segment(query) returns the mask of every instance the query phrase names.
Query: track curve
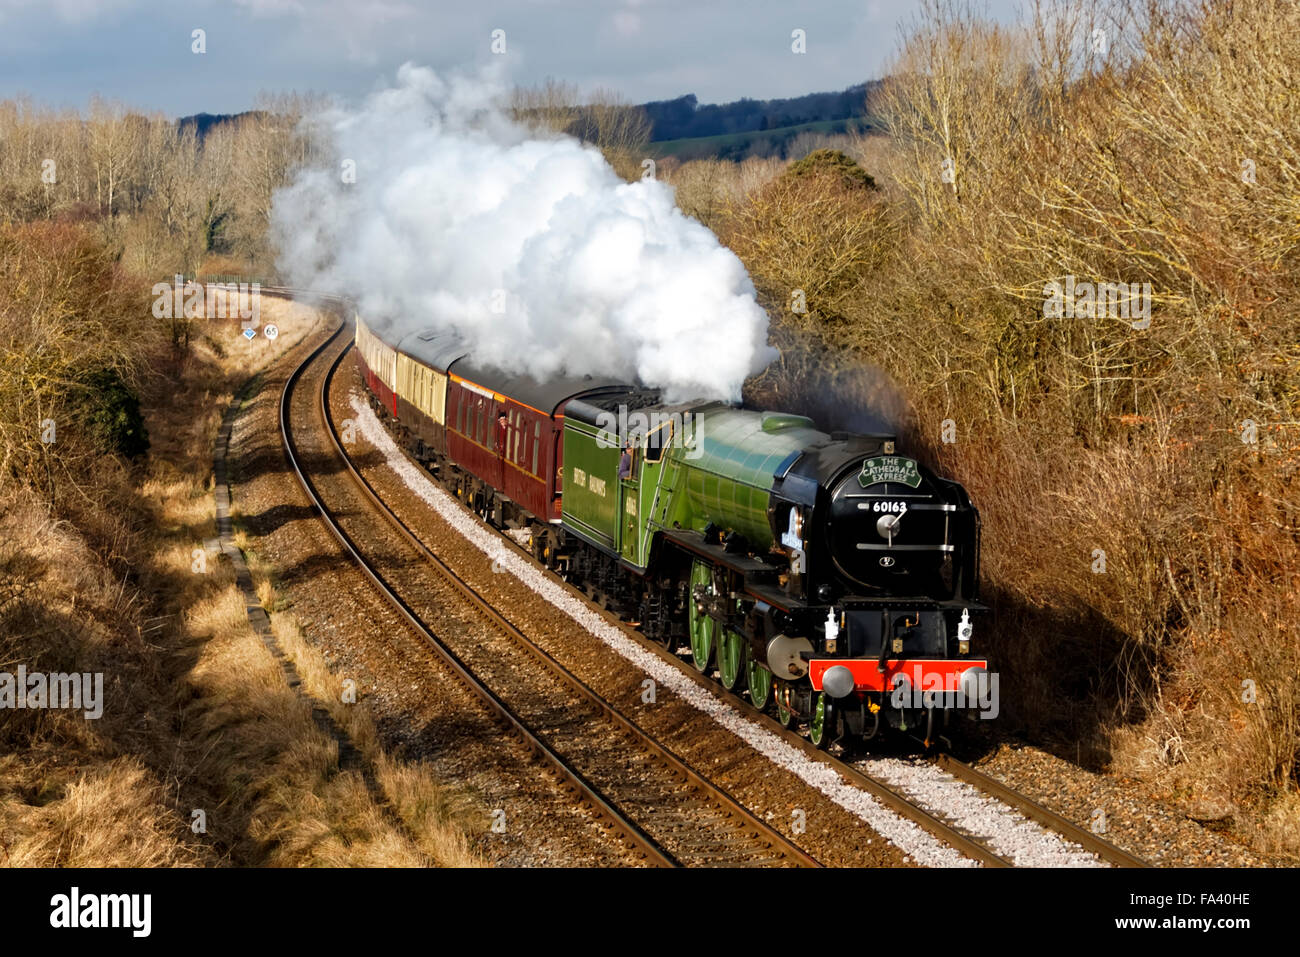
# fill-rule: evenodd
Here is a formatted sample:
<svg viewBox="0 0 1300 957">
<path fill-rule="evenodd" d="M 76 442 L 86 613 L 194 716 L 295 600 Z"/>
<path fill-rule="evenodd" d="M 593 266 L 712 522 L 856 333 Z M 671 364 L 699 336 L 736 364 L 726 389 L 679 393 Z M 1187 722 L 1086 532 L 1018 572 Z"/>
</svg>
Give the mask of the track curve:
<svg viewBox="0 0 1300 957">
<path fill-rule="evenodd" d="M 582 800 L 647 863 L 663 866 L 717 865 L 818 866 L 818 862 L 671 753 L 606 702 L 514 627 L 422 544 L 378 498 L 347 457 L 328 410 L 328 384 L 351 346 L 342 333 L 352 327 L 346 321 L 294 370 L 280 397 L 281 438 L 290 464 L 319 517 L 374 586 L 459 680 L 506 722 L 517 737 L 568 781 Z M 625 762 L 629 753 L 654 773 L 636 783 L 620 782 L 625 768 L 603 767 L 588 754 L 573 758 L 571 746 L 557 747 L 560 732 L 543 733 L 533 727 L 534 719 L 504 699 L 434 630 L 403 593 L 420 585 L 408 568 L 391 561 L 386 575 L 366 545 L 375 540 L 373 526 L 362 531 L 359 515 L 364 509 L 381 518 L 388 528 L 429 567 L 434 569 L 485 622 L 535 661 L 567 698 L 581 702 L 590 738 L 605 740 L 617 736 Z M 339 476 L 352 486 L 365 509 L 333 506 L 320 484 L 332 484 L 337 495 L 335 478 L 305 465 L 294 430 L 293 402 L 309 369 L 327 366 L 312 404 L 318 424 L 330 440 Z"/>
</svg>

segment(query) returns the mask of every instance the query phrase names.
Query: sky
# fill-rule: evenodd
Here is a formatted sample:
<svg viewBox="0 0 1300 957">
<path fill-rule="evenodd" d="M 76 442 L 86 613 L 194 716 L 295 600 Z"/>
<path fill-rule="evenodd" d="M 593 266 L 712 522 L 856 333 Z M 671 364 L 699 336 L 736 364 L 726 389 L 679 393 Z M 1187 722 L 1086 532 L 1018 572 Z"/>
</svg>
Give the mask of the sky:
<svg viewBox="0 0 1300 957">
<path fill-rule="evenodd" d="M 761 99 L 840 89 L 880 76 L 897 41 L 899 23 L 914 14 L 914 0 L 437 0 L 0 0 L 0 100 L 25 95 L 45 106 L 82 108 L 93 95 L 173 116 L 237 112 L 254 106 L 259 92 L 319 92 L 355 99 L 390 83 L 399 66 L 408 61 L 440 71 L 471 70 L 491 59 L 504 58 L 513 82 L 531 86 L 553 77 L 587 90 L 606 86 L 637 103 L 694 93 L 701 103 L 727 102 L 744 96 Z M 1014 20 L 1017 0 L 977 2 L 995 19 Z M 804 30 L 806 53 L 792 52 L 794 30 Z M 199 29 L 205 52 L 195 52 Z"/>
</svg>

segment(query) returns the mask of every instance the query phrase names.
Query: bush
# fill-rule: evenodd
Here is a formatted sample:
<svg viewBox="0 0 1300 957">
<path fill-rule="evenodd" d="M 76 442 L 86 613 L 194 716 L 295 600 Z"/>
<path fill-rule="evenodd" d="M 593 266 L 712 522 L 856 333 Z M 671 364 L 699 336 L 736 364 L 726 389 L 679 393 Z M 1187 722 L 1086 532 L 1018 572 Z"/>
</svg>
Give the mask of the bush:
<svg viewBox="0 0 1300 957">
<path fill-rule="evenodd" d="M 149 448 L 148 434 L 140 411 L 139 398 L 114 368 L 97 370 L 84 377 L 79 400 L 87 431 L 104 451 L 134 458 L 143 455 Z"/>
<path fill-rule="evenodd" d="M 136 456 L 148 448 L 137 402 L 129 383 L 144 374 L 160 333 L 147 308 L 146 286 L 122 272 L 109 248 L 88 228 L 73 223 L 36 223 L 0 227 L 0 282 L 7 291 L 0 305 L 0 457 L 0 487 L 10 482 L 39 486 L 49 495 L 90 486 L 105 452 Z"/>
<path fill-rule="evenodd" d="M 852 188 L 876 190 L 878 187 L 873 177 L 842 151 L 833 149 L 816 149 L 801 159 L 791 164 L 788 170 L 789 175 L 798 177 L 819 173 L 828 173 L 837 177 L 843 185 Z"/>
</svg>

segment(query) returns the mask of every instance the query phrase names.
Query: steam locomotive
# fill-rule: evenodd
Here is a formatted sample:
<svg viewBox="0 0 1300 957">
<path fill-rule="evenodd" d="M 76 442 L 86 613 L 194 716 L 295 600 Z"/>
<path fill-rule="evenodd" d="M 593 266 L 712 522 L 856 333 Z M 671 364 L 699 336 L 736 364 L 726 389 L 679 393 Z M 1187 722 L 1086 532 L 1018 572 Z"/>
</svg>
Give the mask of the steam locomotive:
<svg viewBox="0 0 1300 957">
<path fill-rule="evenodd" d="M 899 452 L 894 435 L 824 434 L 806 417 L 704 401 L 667 406 L 658 390 L 592 376 L 541 381 L 477 364 L 456 336 L 429 331 L 389 340 L 357 317 L 355 355 L 373 404 L 411 454 L 486 521 L 527 541 L 536 560 L 582 588 L 593 601 L 638 624 L 645 635 L 675 651 L 686 643 L 694 666 L 789 727 L 804 722 L 809 739 L 820 748 L 844 736 L 871 738 L 886 726 L 934 740 L 952 713 L 978 709 L 996 715 L 996 683 L 986 660 L 973 653 L 975 620 L 987 609 L 978 602 L 979 516 L 964 489 Z"/>
</svg>

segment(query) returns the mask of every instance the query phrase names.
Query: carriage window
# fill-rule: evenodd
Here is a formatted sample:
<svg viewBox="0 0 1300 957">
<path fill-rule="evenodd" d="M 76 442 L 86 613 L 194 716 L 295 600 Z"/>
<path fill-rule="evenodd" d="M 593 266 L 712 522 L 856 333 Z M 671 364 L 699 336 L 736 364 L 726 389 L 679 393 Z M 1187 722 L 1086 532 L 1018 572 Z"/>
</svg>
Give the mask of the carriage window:
<svg viewBox="0 0 1300 957">
<path fill-rule="evenodd" d="M 535 423 L 535 429 L 532 459 L 532 472 L 536 475 L 540 475 L 538 457 L 539 459 L 540 431 L 541 429 L 540 422 Z"/>
<path fill-rule="evenodd" d="M 477 418 L 475 430 L 475 436 L 477 441 L 485 444 L 484 427 L 484 405 L 481 399 L 476 402 L 477 408 Z"/>
<path fill-rule="evenodd" d="M 521 462 L 522 435 L 523 427 L 523 418 L 521 413 L 517 413 L 514 425 L 514 433 L 513 452 L 512 459 L 517 463 Z"/>
</svg>

